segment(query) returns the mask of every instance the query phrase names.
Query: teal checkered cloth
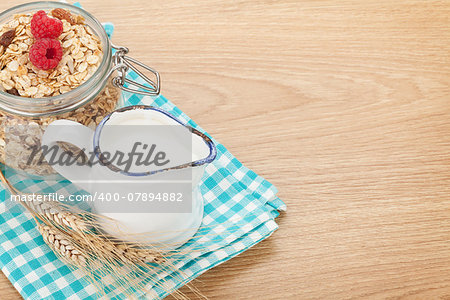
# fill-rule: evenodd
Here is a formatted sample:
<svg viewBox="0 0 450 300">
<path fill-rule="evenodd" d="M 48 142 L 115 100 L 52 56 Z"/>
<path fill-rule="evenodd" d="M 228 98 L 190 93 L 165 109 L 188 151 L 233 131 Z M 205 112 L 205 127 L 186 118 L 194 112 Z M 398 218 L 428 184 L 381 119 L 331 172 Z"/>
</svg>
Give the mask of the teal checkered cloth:
<svg viewBox="0 0 450 300">
<path fill-rule="evenodd" d="M 197 251 L 188 251 L 177 263 L 176 267 L 180 269 L 186 279 L 181 281 L 179 277 L 172 274 L 165 274 L 165 286 L 172 290 L 177 289 L 196 277 L 219 264 L 228 260 L 246 250 L 271 235 L 278 227 L 274 220 L 286 206 L 276 195 L 277 191 L 273 185 L 243 165 L 221 144 L 214 140 L 218 151 L 216 160 L 207 166 L 200 188 L 204 198 L 204 218 L 198 233 L 181 248 L 202 249 Z M 31 215 L 24 211 L 20 213 L 6 211 L 12 205 L 4 201 L 10 197 L 6 189 L 0 188 L 0 265 L 2 271 L 25 299 L 39 300 L 44 299 L 98 299 L 98 291 L 93 284 L 89 283 L 82 272 L 70 268 L 60 260 L 44 242 Z M 81 192 L 68 181 L 52 183 L 13 176 L 9 178 L 17 188 L 29 192 L 57 192 L 61 194 L 71 194 Z M 172 103 L 163 96 L 152 98 L 129 93 L 122 94 L 125 105 L 148 104 L 164 109 L 186 123 L 204 132 L 200 127 Z M 145 295 L 138 291 L 134 294 L 139 298 L 164 298 L 169 292 L 149 286 L 150 292 Z M 124 299 L 125 295 L 119 294 L 107 287 L 104 291 L 109 298 Z M 137 74 L 131 73 L 129 78 L 137 81 Z M 109 23 L 105 28 L 111 33 L 113 27 Z"/>
</svg>

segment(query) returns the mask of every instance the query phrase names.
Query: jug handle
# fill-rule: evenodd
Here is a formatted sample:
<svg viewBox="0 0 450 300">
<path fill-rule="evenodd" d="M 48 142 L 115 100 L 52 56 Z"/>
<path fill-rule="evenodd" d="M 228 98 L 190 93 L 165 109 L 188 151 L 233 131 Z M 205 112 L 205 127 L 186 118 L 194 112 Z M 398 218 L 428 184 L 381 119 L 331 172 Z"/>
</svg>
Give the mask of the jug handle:
<svg viewBox="0 0 450 300">
<path fill-rule="evenodd" d="M 89 160 L 93 151 L 93 137 L 94 131 L 87 127 L 79 123 L 68 120 L 56 120 L 48 125 L 42 137 L 41 143 L 42 147 L 46 146 L 47 148 L 42 148 L 45 158 L 49 163 L 51 159 L 52 161 L 53 151 L 44 151 L 56 147 L 53 149 L 58 149 L 56 159 L 61 158 L 61 154 L 63 153 L 57 144 L 57 142 L 66 142 L 72 144 L 80 149 L 84 152 Z M 67 165 L 53 162 L 51 165 L 54 170 L 73 183 L 89 192 L 90 186 L 89 181 L 92 168 L 89 163 Z"/>
</svg>

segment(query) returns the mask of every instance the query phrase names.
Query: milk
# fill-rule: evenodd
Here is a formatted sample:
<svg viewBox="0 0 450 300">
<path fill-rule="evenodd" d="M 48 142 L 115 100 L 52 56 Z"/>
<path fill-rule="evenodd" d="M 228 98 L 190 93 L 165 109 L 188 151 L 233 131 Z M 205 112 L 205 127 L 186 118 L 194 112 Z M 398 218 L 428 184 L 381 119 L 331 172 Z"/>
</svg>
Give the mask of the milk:
<svg viewBox="0 0 450 300">
<path fill-rule="evenodd" d="M 107 150 L 113 153 L 119 151 L 123 153 L 130 153 L 136 142 L 140 142 L 139 150 L 148 154 L 148 150 L 152 144 L 156 146 L 154 152 L 160 151 L 164 152 L 170 161 L 163 168 L 168 168 L 173 167 L 198 160 L 208 155 L 208 149 L 205 147 L 196 147 L 199 149 L 193 149 L 192 145 L 199 144 L 199 136 L 191 134 L 182 126 L 176 121 L 163 115 L 157 111 L 149 110 L 129 110 L 122 112 L 114 113 L 105 125 L 102 130 L 100 142 L 100 148 Z M 129 171 L 132 172 L 138 172 L 155 171 L 162 168 L 154 165 L 148 166 L 141 166 L 133 165 Z M 149 145 L 147 149 L 143 149 L 144 145 Z M 166 135 L 170 134 L 170 140 Z"/>
</svg>

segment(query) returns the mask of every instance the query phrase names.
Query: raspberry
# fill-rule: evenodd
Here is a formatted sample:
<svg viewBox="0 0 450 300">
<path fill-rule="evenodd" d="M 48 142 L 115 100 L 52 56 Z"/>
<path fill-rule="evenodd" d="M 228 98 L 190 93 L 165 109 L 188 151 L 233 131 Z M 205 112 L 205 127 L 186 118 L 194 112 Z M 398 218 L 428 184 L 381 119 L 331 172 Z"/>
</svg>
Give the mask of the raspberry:
<svg viewBox="0 0 450 300">
<path fill-rule="evenodd" d="M 60 36 L 63 31 L 63 23 L 58 19 L 48 17 L 44 10 L 40 10 L 33 15 L 31 22 L 31 32 L 36 39 L 45 38 L 56 38 Z"/>
<path fill-rule="evenodd" d="M 31 47 L 29 53 L 29 57 L 32 64 L 36 67 L 43 70 L 47 70 L 55 68 L 59 63 L 62 58 L 63 52 L 61 44 L 58 40 L 54 39 L 47 38 L 43 38 L 36 41 Z"/>
</svg>

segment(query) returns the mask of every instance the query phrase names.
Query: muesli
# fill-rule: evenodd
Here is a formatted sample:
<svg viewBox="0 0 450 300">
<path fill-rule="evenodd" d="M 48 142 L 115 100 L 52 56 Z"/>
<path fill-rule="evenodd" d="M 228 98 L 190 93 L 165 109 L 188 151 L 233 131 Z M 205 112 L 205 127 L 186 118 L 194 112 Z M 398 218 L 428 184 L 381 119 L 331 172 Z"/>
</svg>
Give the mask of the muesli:
<svg viewBox="0 0 450 300">
<path fill-rule="evenodd" d="M 81 18 L 77 18 L 77 22 L 73 24 L 64 19 L 50 18 L 62 22 L 62 33 L 54 39 L 60 42 L 63 54 L 58 65 L 54 68 L 45 70 L 34 65 L 30 60 L 30 48 L 41 39 L 33 37 L 31 26 L 33 16 L 26 14 L 21 15 L 15 15 L 13 19 L 0 27 L 0 41 L 10 39 L 14 31 L 14 37 L 10 43 L 0 43 L 0 72 L 1 88 L 8 93 L 17 94 L 24 97 L 40 98 L 59 95 L 68 92 L 88 80 L 97 69 L 101 61 L 103 54 L 99 37 L 85 24 Z M 62 9 L 51 11 L 53 15 Z"/>
<path fill-rule="evenodd" d="M 46 98 L 66 93 L 78 87 L 87 81 L 97 70 L 103 58 L 103 51 L 100 39 L 90 27 L 85 24 L 84 18 L 61 8 L 57 8 L 48 12 L 40 11 L 28 14 L 22 14 L 14 15 L 10 21 L 0 25 L 0 89 L 8 94 L 29 98 Z M 34 118 L 21 117 L 0 111 L 0 161 L 11 167 L 33 174 L 41 175 L 55 173 L 49 165 L 38 164 L 37 157 L 32 161 L 28 159 L 32 151 L 32 147 L 40 144 L 40 138 L 47 125 L 57 119 L 67 119 L 76 121 L 92 128 L 96 126 L 104 116 L 114 110 L 120 96 L 120 91 L 109 82 L 102 91 L 95 99 L 84 106 L 67 113 L 53 116 Z"/>
</svg>

